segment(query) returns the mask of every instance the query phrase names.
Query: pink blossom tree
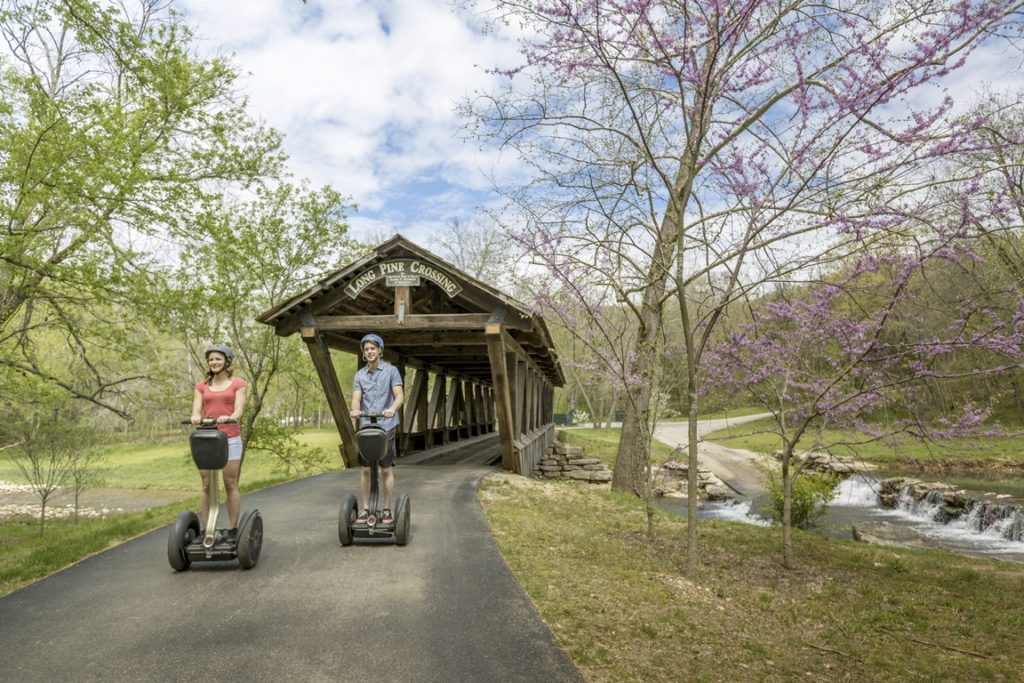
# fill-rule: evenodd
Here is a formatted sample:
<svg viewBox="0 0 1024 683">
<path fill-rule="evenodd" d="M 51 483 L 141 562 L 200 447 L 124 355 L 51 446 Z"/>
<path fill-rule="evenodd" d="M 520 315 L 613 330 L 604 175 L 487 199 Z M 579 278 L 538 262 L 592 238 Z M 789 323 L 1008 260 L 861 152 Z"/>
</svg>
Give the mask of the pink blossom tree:
<svg viewBox="0 0 1024 683">
<path fill-rule="evenodd" d="M 793 296 L 772 295 L 752 310 L 752 321 L 711 347 L 703 359 L 704 386 L 714 386 L 716 391 L 742 392 L 772 415 L 771 431 L 780 437 L 783 496 L 783 561 L 788 568 L 793 564 L 791 525 L 792 484 L 804 466 L 792 456 L 803 447 L 827 451 L 879 439 L 893 440 L 908 437 L 927 439 L 963 437 L 994 429 L 984 424 L 990 408 L 965 402 L 949 411 L 937 410 L 917 398 L 926 384 L 1001 374 L 1018 369 L 1024 361 L 1024 300 L 1017 298 L 1016 309 L 1005 312 L 989 306 L 990 297 L 954 302 L 941 334 L 908 334 L 925 316 L 932 316 L 936 302 L 921 281 L 959 267 L 969 268 L 976 255 L 943 239 L 912 249 L 904 247 L 882 255 L 863 255 L 844 272 L 802 288 Z M 952 370 L 946 359 L 965 352 L 971 354 L 971 364 L 964 370 Z M 829 440 L 825 433 L 840 435 Z"/>
<path fill-rule="evenodd" d="M 691 477 L 696 475 L 701 356 L 726 306 L 764 283 L 782 279 L 870 244 L 878 235 L 901 231 L 931 188 L 927 165 L 956 151 L 975 122 L 949 122 L 951 97 L 937 97 L 933 84 L 963 64 L 972 50 L 1012 19 L 1024 4 L 1018 0 L 928 0 L 825 2 L 750 0 L 496 0 L 489 9 L 492 19 L 521 30 L 521 64 L 507 70 L 507 88 L 475 98 L 465 109 L 474 133 L 516 150 L 529 171 L 524 182 L 506 192 L 522 223 L 516 237 L 549 272 L 552 288 L 612 301 L 632 314 L 637 332 L 627 361 L 622 435 L 614 472 L 614 489 L 638 491 L 646 465 L 652 386 L 659 370 L 668 303 L 678 301 L 687 371 L 678 393 L 688 397 L 690 424 L 689 455 Z M 695 574 L 697 555 L 696 499 L 690 498 L 687 573 Z"/>
</svg>

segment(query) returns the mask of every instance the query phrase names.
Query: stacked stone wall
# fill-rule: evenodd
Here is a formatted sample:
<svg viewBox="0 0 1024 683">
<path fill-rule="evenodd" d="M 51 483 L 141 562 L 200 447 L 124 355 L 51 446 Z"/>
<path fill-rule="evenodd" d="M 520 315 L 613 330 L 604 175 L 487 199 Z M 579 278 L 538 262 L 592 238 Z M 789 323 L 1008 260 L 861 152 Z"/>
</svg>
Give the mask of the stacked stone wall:
<svg viewBox="0 0 1024 683">
<path fill-rule="evenodd" d="M 612 471 L 597 458 L 587 458 L 582 446 L 566 443 L 556 440 L 547 450 L 544 456 L 539 462 L 535 474 L 547 478 L 559 478 L 570 479 L 592 483 L 604 483 L 612 481 Z"/>
</svg>

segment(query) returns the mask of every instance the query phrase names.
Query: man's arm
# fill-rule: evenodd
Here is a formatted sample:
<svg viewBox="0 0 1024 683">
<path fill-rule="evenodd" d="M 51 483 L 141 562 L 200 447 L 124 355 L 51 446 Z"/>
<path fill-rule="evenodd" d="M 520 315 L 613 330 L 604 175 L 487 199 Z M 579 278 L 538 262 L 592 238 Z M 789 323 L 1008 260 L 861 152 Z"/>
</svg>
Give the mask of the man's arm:
<svg viewBox="0 0 1024 683">
<path fill-rule="evenodd" d="M 359 389 L 354 389 L 352 395 L 350 406 L 350 417 L 359 417 L 361 410 L 362 391 Z"/>
<path fill-rule="evenodd" d="M 404 391 L 402 385 L 394 385 L 392 388 L 393 400 L 391 405 L 384 412 L 385 416 L 389 417 L 395 414 L 400 409 L 404 402 Z"/>
</svg>

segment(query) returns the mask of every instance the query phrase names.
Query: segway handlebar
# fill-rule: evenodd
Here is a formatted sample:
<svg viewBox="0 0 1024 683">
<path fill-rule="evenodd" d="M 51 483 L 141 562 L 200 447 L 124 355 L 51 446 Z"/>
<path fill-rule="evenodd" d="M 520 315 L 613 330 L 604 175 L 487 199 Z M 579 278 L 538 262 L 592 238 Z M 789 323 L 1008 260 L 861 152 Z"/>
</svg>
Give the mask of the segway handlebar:
<svg viewBox="0 0 1024 683">
<path fill-rule="evenodd" d="M 198 426 L 214 426 L 219 423 L 213 418 L 203 418 Z M 222 424 L 235 423 L 239 422 L 235 419 L 228 417 Z M 193 425 L 191 419 L 187 419 L 180 422 L 181 425 Z"/>
</svg>

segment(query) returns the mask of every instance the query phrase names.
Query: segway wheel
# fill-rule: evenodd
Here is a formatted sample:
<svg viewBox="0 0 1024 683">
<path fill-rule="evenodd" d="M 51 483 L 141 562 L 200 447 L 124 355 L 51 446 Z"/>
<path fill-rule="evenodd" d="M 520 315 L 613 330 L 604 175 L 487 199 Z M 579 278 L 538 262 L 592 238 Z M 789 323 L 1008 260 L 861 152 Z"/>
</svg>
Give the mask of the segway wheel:
<svg viewBox="0 0 1024 683">
<path fill-rule="evenodd" d="M 237 555 L 240 567 L 247 570 L 256 565 L 260 555 L 263 537 L 263 525 L 262 518 L 258 510 L 254 510 L 243 521 L 238 532 Z"/>
<path fill-rule="evenodd" d="M 353 542 L 353 526 L 358 515 L 358 504 L 355 496 L 351 494 L 347 494 L 343 499 L 339 510 L 338 519 L 338 534 L 339 540 L 342 546 L 350 546 Z"/>
<path fill-rule="evenodd" d="M 407 545 L 411 531 L 411 502 L 407 496 L 403 494 L 399 498 L 397 509 L 395 536 L 397 545 L 402 546 Z"/>
<path fill-rule="evenodd" d="M 187 547 L 192 540 L 199 535 L 200 528 L 197 515 L 190 511 L 181 512 L 171 527 L 167 547 L 168 561 L 172 568 L 179 572 L 187 570 L 191 564 L 191 559 L 187 551 Z"/>
</svg>

